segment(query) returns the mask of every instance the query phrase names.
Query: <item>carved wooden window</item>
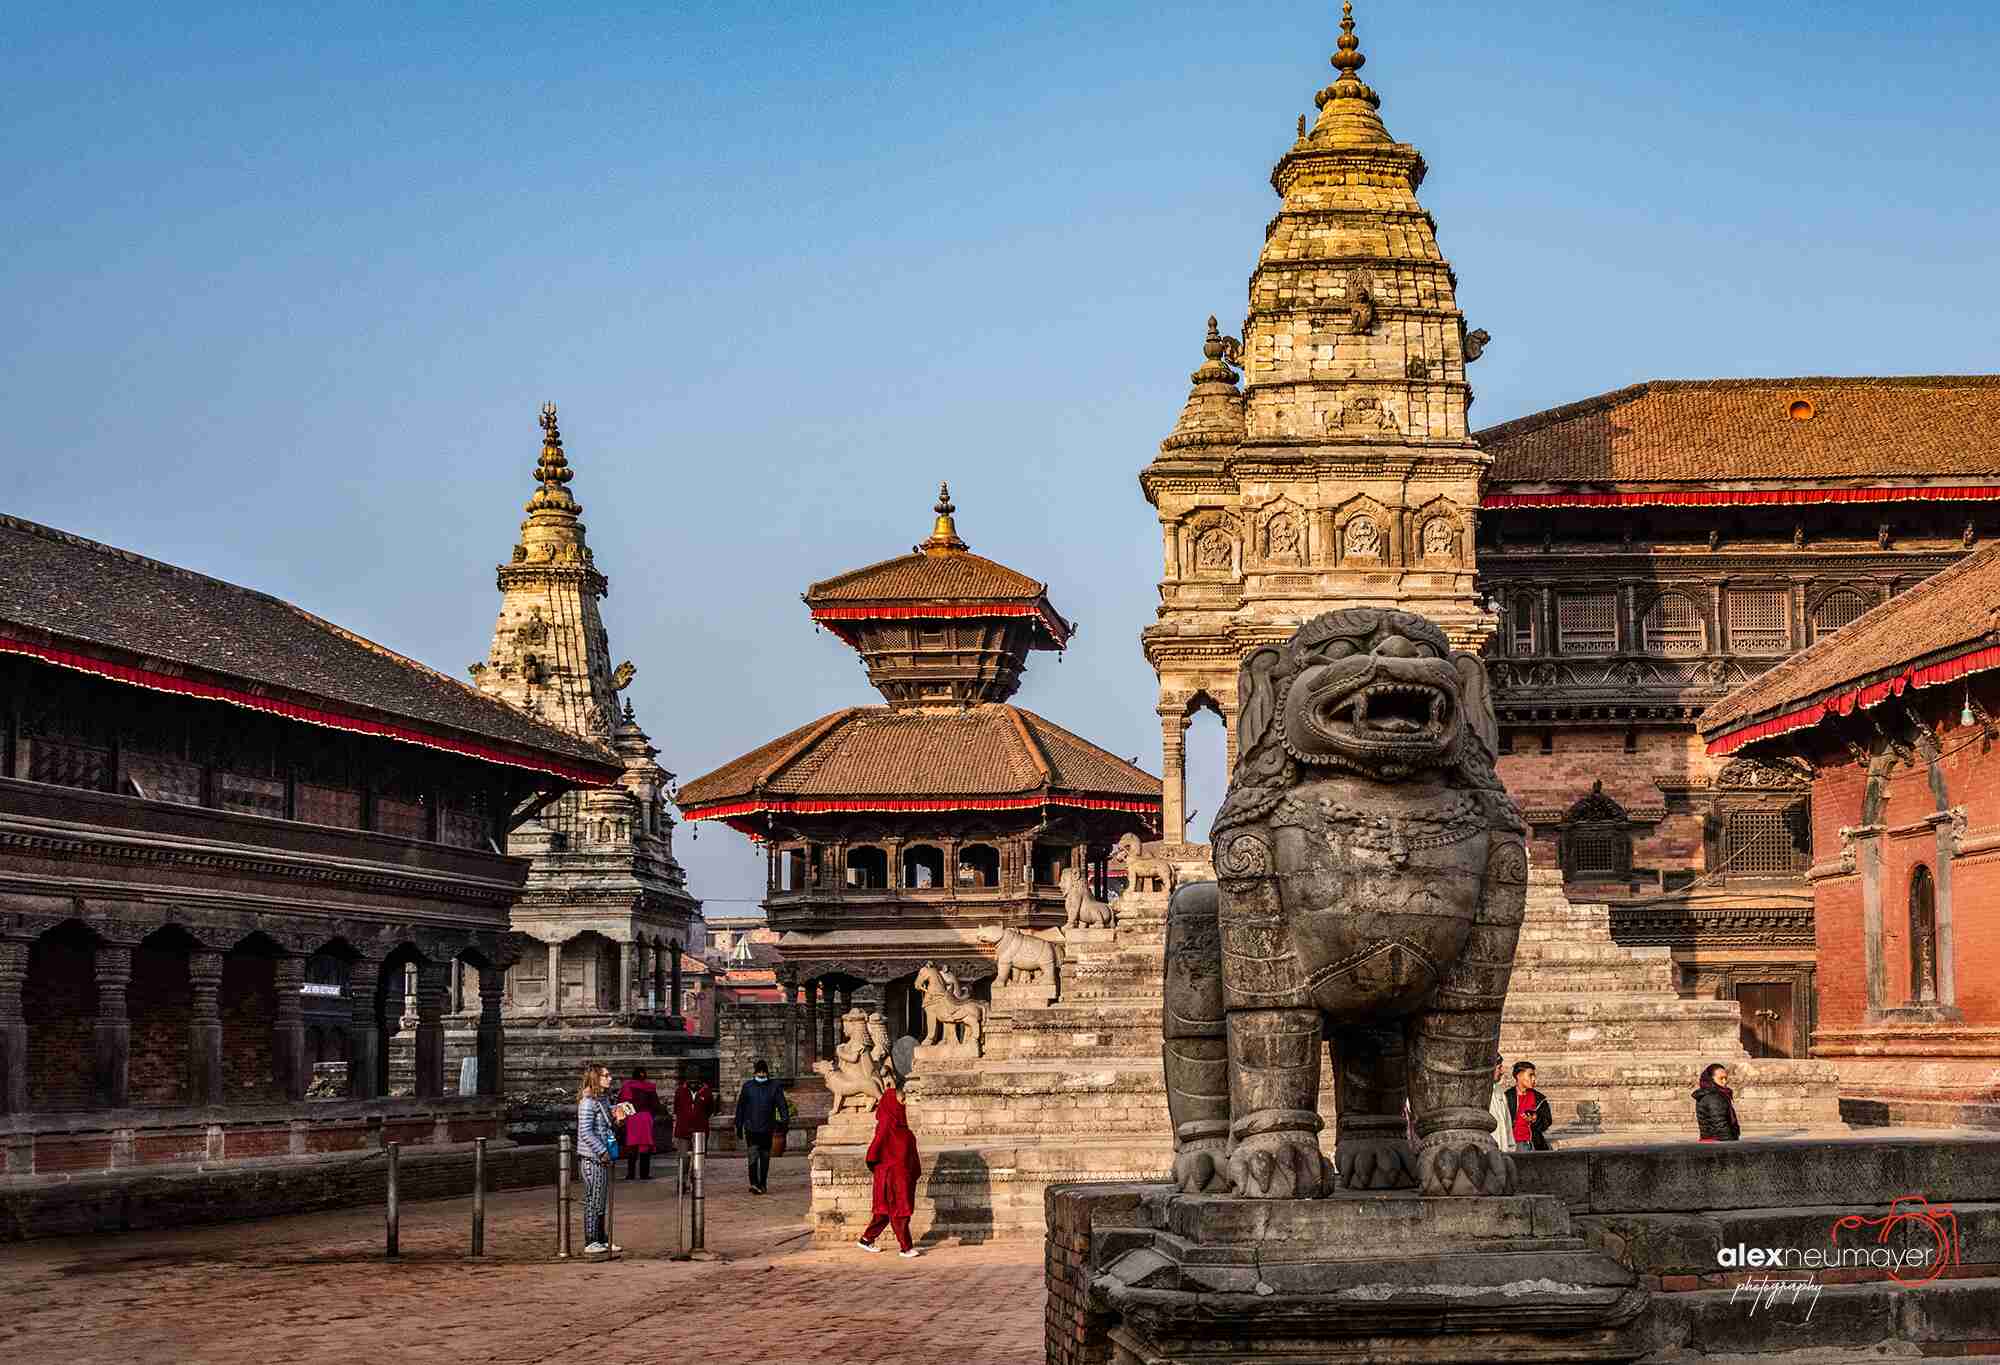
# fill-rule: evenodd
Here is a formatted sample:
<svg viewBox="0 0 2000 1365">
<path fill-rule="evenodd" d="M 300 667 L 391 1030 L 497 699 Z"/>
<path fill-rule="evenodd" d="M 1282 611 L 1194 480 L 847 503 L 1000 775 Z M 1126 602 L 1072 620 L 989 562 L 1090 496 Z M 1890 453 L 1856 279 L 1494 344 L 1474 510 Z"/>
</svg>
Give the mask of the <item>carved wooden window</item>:
<svg viewBox="0 0 2000 1365">
<path fill-rule="evenodd" d="M 1937 1000 L 1937 975 L 1935 887 L 1930 868 L 1920 864 L 1913 870 L 1910 892 L 1910 998 L 1912 1003 L 1929 1004 Z"/>
<path fill-rule="evenodd" d="M 381 832 L 412 839 L 426 839 L 430 837 L 429 814 L 423 802 L 401 800 L 379 795 L 374 804 L 374 828 Z"/>
<path fill-rule="evenodd" d="M 362 827 L 363 805 L 362 792 L 353 789 L 300 782 L 295 788 L 296 818 L 302 822 L 339 828 L 358 829 Z"/>
<path fill-rule="evenodd" d="M 220 771 L 215 774 L 216 805 L 226 810 L 274 818 L 283 818 L 285 811 L 285 782 L 278 780 L 254 776 L 240 772 Z"/>
<path fill-rule="evenodd" d="M 1607 827 L 1584 827 L 1573 831 L 1571 840 L 1572 874 L 1580 876 L 1614 876 L 1622 873 L 1629 857 L 1629 838 L 1622 829 Z"/>
<path fill-rule="evenodd" d="M 1734 652 L 1752 654 L 1784 654 L 1791 648 L 1788 618 L 1789 595 L 1785 589 L 1742 589 L 1730 591 L 1727 598 L 1730 645 Z"/>
<path fill-rule="evenodd" d="M 847 887 L 858 889 L 886 889 L 888 863 L 886 851 L 869 845 L 848 849 L 846 858 L 845 879 Z"/>
<path fill-rule="evenodd" d="M 440 827 L 441 842 L 451 846 L 466 848 L 480 848 L 485 846 L 488 837 L 486 820 L 482 807 L 475 805 L 466 809 L 450 805 L 441 810 Z"/>
<path fill-rule="evenodd" d="M 1811 619 L 1811 635 L 1814 643 L 1855 620 L 1867 610 L 1867 604 L 1860 592 L 1842 589 L 1829 593 L 1815 606 Z"/>
<path fill-rule="evenodd" d="M 1655 599 L 1644 616 L 1641 627 L 1643 649 L 1648 653 L 1672 657 L 1698 656 L 1706 652 L 1705 624 L 1700 608 L 1692 599 L 1677 593 L 1667 593 Z"/>
<path fill-rule="evenodd" d="M 1520 594 L 1511 599 L 1508 609 L 1509 651 L 1513 657 L 1531 657 L 1537 653 L 1537 602 L 1531 594 Z"/>
<path fill-rule="evenodd" d="M 1000 884 L 1000 855 L 997 848 L 983 844 L 966 844 L 959 850 L 958 882 L 961 887 L 997 888 Z"/>
<path fill-rule="evenodd" d="M 101 791 L 107 789 L 111 779 L 110 749 L 50 738 L 37 738 L 28 742 L 27 777 L 32 781 Z"/>
<path fill-rule="evenodd" d="M 1732 876 L 1782 876 L 1804 872 L 1810 863 L 1810 840 L 1805 802 L 1786 807 L 1762 807 L 1733 810 L 1725 815 L 1722 870 Z"/>
<path fill-rule="evenodd" d="M 944 853 L 939 847 L 925 844 L 907 846 L 902 856 L 903 887 L 911 889 L 941 889 L 944 885 Z"/>
<path fill-rule="evenodd" d="M 201 805 L 203 798 L 202 769 L 199 765 L 148 753 L 128 752 L 124 756 L 125 775 L 137 788 L 135 793 L 150 799 L 190 805 Z"/>
<path fill-rule="evenodd" d="M 1560 651 L 1566 654 L 1601 655 L 1614 653 L 1617 646 L 1616 618 L 1617 598 L 1614 592 L 1598 593 L 1566 593 L 1558 596 L 1557 629 Z"/>
</svg>

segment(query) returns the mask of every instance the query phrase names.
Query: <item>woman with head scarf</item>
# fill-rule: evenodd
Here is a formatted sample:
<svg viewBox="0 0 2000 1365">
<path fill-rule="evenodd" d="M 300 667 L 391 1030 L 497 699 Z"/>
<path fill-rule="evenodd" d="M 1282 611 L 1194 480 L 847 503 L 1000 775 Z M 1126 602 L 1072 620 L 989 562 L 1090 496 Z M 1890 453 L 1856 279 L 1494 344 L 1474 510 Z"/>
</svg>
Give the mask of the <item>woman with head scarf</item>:
<svg viewBox="0 0 2000 1365">
<path fill-rule="evenodd" d="M 1726 1064 L 1712 1063 L 1702 1072 L 1697 1089 L 1692 1092 L 1700 1142 L 1740 1140 L 1740 1127 L 1733 1104 L 1733 1093 L 1728 1084 L 1730 1077 Z"/>
<path fill-rule="evenodd" d="M 921 1174 L 920 1158 L 892 1072 L 885 1078 L 886 1088 L 877 1106 L 877 1129 L 865 1158 L 873 1173 L 873 1218 L 857 1244 L 866 1252 L 879 1252 L 875 1240 L 886 1226 L 894 1229 L 902 1258 L 914 1258 L 920 1254 L 913 1246 L 908 1225 L 913 1212 L 915 1185 Z"/>
<path fill-rule="evenodd" d="M 627 1179 L 650 1179 L 652 1155 L 656 1148 L 654 1122 L 659 1106 L 657 1087 L 640 1067 L 621 1087 L 617 1098 L 621 1105 L 630 1105 L 632 1111 L 626 1119 L 624 1144 L 627 1160 Z"/>
</svg>

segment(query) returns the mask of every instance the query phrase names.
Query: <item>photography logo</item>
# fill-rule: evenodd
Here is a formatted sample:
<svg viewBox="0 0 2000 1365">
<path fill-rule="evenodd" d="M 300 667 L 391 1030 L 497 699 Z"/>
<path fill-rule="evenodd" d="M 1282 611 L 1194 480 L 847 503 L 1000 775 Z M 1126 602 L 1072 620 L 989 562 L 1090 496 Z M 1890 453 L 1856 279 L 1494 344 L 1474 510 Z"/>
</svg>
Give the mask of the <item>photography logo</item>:
<svg viewBox="0 0 2000 1365">
<path fill-rule="evenodd" d="M 1749 1246 L 1741 1243 L 1718 1250 L 1717 1264 L 1725 1271 L 1791 1272 L 1750 1275 L 1733 1288 L 1731 1302 L 1747 1301 L 1750 1313 L 1804 1300 L 1808 1305 L 1802 1321 L 1809 1320 L 1822 1288 L 1819 1278 L 1822 1271 L 1879 1271 L 1898 1284 L 1917 1285 L 1929 1282 L 1960 1261 L 1959 1229 L 1950 1205 L 1933 1205 L 1920 1194 L 1894 1198 L 1885 1214 L 1852 1213 L 1838 1217 L 1830 1227 L 1827 1247 Z"/>
</svg>

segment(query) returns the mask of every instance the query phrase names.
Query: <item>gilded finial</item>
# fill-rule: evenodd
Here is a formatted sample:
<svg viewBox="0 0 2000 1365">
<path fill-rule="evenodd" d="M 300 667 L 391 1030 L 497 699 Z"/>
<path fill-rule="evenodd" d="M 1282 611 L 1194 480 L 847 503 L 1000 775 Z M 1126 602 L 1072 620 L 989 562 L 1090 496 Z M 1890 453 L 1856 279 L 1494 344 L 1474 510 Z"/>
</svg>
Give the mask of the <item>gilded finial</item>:
<svg viewBox="0 0 2000 1365">
<path fill-rule="evenodd" d="M 1334 84 L 1320 91 L 1315 104 L 1323 109 L 1331 99 L 1362 99 L 1372 108 L 1380 107 L 1379 95 L 1359 79 L 1357 73 L 1367 63 L 1355 32 L 1351 0 L 1344 0 L 1337 50 L 1330 58 L 1331 65 L 1340 73 Z"/>
<path fill-rule="evenodd" d="M 936 518 L 930 538 L 914 548 L 919 553 L 938 555 L 965 551 L 969 547 L 957 534 L 953 517 L 955 507 L 950 498 L 948 483 L 941 482 L 938 500 L 934 507 Z"/>
<path fill-rule="evenodd" d="M 565 487 L 575 476 L 567 464 L 557 420 L 557 406 L 552 402 L 546 402 L 541 409 L 540 424 L 544 432 L 542 450 L 536 466 L 535 477 L 539 487 L 527 505 L 529 512 L 551 508 L 573 513 L 581 510 Z"/>
</svg>

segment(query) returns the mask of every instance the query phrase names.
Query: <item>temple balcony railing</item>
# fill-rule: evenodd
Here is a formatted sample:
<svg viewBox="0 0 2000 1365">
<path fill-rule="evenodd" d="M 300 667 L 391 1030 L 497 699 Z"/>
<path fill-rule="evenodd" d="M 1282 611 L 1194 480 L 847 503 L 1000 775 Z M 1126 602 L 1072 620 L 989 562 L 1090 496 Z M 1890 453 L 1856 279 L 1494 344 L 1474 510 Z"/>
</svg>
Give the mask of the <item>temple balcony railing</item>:
<svg viewBox="0 0 2000 1365">
<path fill-rule="evenodd" d="M 1064 896 L 1058 887 L 1043 885 L 1007 887 L 965 886 L 953 887 L 815 887 L 767 892 L 764 903 L 767 913 L 776 916 L 847 915 L 886 914 L 893 910 L 918 908 L 926 912 L 976 918 L 985 913 L 998 922 L 1017 919 L 1024 909 L 1035 920 L 1064 914 Z"/>
</svg>

